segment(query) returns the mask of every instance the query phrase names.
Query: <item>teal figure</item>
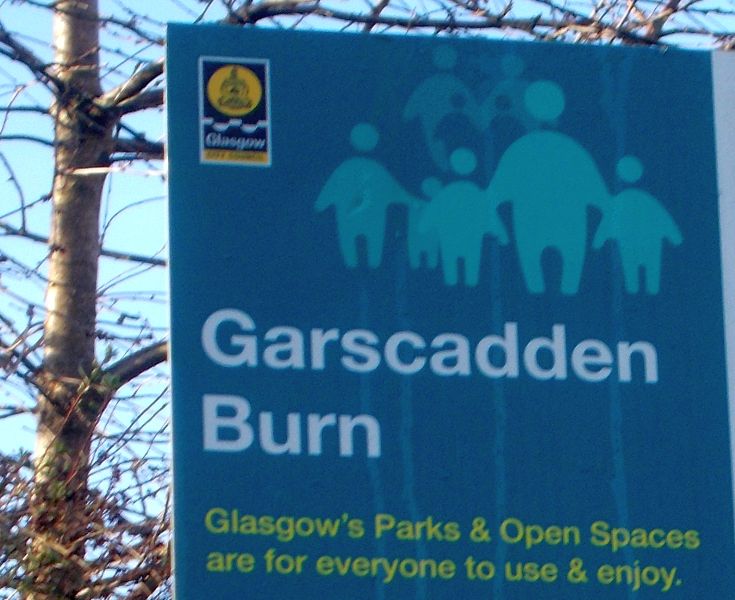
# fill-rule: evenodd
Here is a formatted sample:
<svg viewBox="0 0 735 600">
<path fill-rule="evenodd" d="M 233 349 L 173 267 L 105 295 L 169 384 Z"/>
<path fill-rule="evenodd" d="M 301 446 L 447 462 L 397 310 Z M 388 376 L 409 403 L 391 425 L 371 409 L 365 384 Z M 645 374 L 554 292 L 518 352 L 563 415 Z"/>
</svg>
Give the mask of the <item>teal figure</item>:
<svg viewBox="0 0 735 600">
<path fill-rule="evenodd" d="M 640 271 L 643 271 L 645 292 L 652 295 L 659 294 L 663 243 L 665 239 L 674 246 L 682 244 L 682 236 L 673 218 L 653 196 L 642 190 L 635 188 L 629 188 L 614 196 L 606 209 L 593 241 L 593 248 L 600 249 L 609 239 L 617 243 L 621 259 L 626 293 L 635 294 L 639 292 L 640 282 Z M 636 157 L 628 156 L 620 160 L 617 166 L 618 177 L 627 183 L 635 183 L 641 178 L 643 167 Z"/>
<path fill-rule="evenodd" d="M 426 200 L 415 199 L 409 206 L 407 240 L 408 245 L 409 263 L 412 269 L 417 269 L 421 267 L 423 258 L 425 258 L 425 266 L 432 269 L 438 267 L 439 253 L 439 240 L 436 230 L 432 228 L 424 229 L 422 223 L 429 204 Z M 440 190 L 441 184 L 437 178 L 429 178 L 423 182 L 422 189 L 425 196 L 432 197 Z"/>
<path fill-rule="evenodd" d="M 444 141 L 436 138 L 437 127 L 448 116 L 454 114 L 464 115 L 474 126 L 478 128 L 479 107 L 471 92 L 463 82 L 449 71 L 454 68 L 457 59 L 456 52 L 452 48 L 444 46 L 436 49 L 434 56 L 434 63 L 437 68 L 445 72 L 436 74 L 423 81 L 411 95 L 408 100 L 403 113 L 404 119 L 408 121 L 419 119 L 422 128 L 426 146 L 436 166 L 443 171 L 449 170 L 448 152 Z"/>
<path fill-rule="evenodd" d="M 526 109 L 524 103 L 524 94 L 530 82 L 522 78 L 524 67 L 522 59 L 516 55 L 508 54 L 501 59 L 501 68 L 504 78 L 493 86 L 489 94 L 479 105 L 478 120 L 479 127 L 484 131 L 489 128 L 493 121 L 500 117 L 509 117 L 519 123 L 524 130 L 529 131 L 538 127 L 539 123 Z"/>
<path fill-rule="evenodd" d="M 541 256 L 547 248 L 557 249 L 562 261 L 561 292 L 570 296 L 578 292 L 586 254 L 588 207 L 603 208 L 608 197 L 607 188 L 591 155 L 577 142 L 569 136 L 554 131 L 538 130 L 525 135 L 509 146 L 501 157 L 487 191 L 491 200 L 496 206 L 506 202 L 511 204 L 513 225 L 517 250 L 524 279 L 529 292 L 537 294 L 546 291 Z M 531 116 L 542 122 L 551 122 L 563 113 L 565 100 L 559 85 L 548 81 L 538 81 L 529 85 L 524 96 L 525 105 Z"/>
<path fill-rule="evenodd" d="M 315 209 L 320 212 L 331 206 L 335 206 L 340 249 L 346 266 L 353 268 L 358 266 L 357 240 L 362 237 L 366 242 L 368 267 L 377 268 L 382 261 L 387 209 L 390 204 L 410 205 L 414 200 L 380 162 L 368 157 L 354 157 L 348 159 L 336 168 L 323 187 L 316 201 Z M 359 124 L 354 127 L 351 134 L 352 145 L 357 151 L 370 152 L 376 147 L 379 137 L 377 130 L 370 124 Z"/>
<path fill-rule="evenodd" d="M 438 237 L 442 268 L 445 284 L 454 286 L 458 284 L 458 261 L 462 258 L 464 265 L 464 282 L 468 287 L 477 285 L 479 278 L 483 239 L 488 234 L 497 237 L 501 244 L 508 244 L 508 237 L 504 227 L 486 192 L 470 180 L 463 179 L 441 186 L 429 181 L 423 187 L 433 196 L 425 211 L 419 228 L 424 232 L 435 231 Z M 464 177 L 472 173 L 475 169 L 477 161 L 473 152 L 467 149 L 459 148 L 450 155 L 450 165 L 455 173 Z"/>
</svg>

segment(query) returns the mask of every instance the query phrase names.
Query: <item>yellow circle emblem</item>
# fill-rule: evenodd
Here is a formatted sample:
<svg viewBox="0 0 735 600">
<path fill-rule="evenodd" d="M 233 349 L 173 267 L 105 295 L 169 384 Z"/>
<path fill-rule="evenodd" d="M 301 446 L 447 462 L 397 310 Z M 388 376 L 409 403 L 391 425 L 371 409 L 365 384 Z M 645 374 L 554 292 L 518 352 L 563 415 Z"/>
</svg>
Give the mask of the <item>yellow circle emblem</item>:
<svg viewBox="0 0 735 600">
<path fill-rule="evenodd" d="M 238 65 L 226 65 L 216 70 L 209 79 L 207 86 L 207 96 L 212 106 L 220 112 L 228 116 L 235 117 L 243 116 L 253 111 L 260 103 L 263 93 L 262 85 L 257 76 L 251 69 Z"/>
</svg>

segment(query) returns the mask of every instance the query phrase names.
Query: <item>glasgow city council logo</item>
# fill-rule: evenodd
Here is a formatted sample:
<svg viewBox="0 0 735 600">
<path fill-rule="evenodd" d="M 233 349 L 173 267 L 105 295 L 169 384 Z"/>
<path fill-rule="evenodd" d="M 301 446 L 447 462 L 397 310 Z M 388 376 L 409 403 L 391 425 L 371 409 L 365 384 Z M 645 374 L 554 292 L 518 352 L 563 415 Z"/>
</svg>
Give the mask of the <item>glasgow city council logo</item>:
<svg viewBox="0 0 735 600">
<path fill-rule="evenodd" d="M 271 160 L 269 106 L 269 80 L 268 61 L 264 59 L 237 59 L 222 57 L 201 57 L 200 62 L 200 135 L 201 161 L 208 163 L 270 166 Z"/>
</svg>

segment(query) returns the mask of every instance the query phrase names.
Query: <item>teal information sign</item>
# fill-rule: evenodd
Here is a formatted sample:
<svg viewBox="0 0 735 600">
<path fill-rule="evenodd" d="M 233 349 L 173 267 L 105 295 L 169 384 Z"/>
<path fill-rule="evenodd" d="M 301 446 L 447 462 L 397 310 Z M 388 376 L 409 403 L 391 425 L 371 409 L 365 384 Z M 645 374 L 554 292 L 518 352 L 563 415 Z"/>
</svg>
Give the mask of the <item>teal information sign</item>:
<svg viewBox="0 0 735 600">
<path fill-rule="evenodd" d="M 483 39 L 338 34 L 172 25 L 168 60 L 176 593 L 178 600 L 590 600 L 647 599 L 723 600 L 735 591 L 732 444 L 735 275 L 735 56 L 701 52 L 500 42 Z"/>
</svg>

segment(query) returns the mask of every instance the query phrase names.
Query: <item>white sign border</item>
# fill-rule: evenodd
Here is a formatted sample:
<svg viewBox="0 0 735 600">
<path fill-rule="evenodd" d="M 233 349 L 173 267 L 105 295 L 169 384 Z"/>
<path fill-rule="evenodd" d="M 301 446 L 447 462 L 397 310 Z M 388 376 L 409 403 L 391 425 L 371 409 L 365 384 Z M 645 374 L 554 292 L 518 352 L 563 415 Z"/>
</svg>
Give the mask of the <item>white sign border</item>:
<svg viewBox="0 0 735 600">
<path fill-rule="evenodd" d="M 712 52 L 713 95 L 718 179 L 723 301 L 726 353 L 727 376 L 732 473 L 732 485 L 735 489 L 735 101 L 735 53 Z M 733 513 L 735 517 L 735 493 L 734 493 Z M 735 540 L 735 529 L 733 535 Z"/>
</svg>

